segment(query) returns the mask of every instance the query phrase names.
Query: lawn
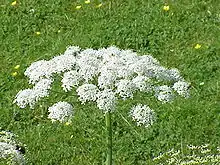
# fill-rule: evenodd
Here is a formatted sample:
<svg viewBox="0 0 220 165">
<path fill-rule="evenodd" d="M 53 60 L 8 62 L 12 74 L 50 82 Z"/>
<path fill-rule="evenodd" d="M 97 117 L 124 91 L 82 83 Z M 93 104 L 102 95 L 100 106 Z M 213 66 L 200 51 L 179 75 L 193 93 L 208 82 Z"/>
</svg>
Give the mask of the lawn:
<svg viewBox="0 0 220 165">
<path fill-rule="evenodd" d="M 209 145 L 210 152 L 204 153 L 198 152 L 196 156 L 220 155 L 220 129 L 220 9 L 220 3 L 216 0 L 192 0 L 176 1 L 120 0 L 92 1 L 86 5 L 84 1 L 52 0 L 20 0 L 14 5 L 10 4 L 14 1 L 2 0 L 0 4 L 0 119 L 0 130 L 6 130 L 18 135 L 18 140 L 25 144 L 27 164 L 40 165 L 77 165 L 104 164 L 106 157 L 106 131 L 104 114 L 92 103 L 82 105 L 73 92 L 63 93 L 59 83 L 53 85 L 53 94 L 39 102 L 33 111 L 29 108 L 21 109 L 12 102 L 19 90 L 30 87 L 28 80 L 24 75 L 24 71 L 32 62 L 44 59 L 48 60 L 55 56 L 63 53 L 69 45 L 77 45 L 83 49 L 88 48 L 97 49 L 114 45 L 122 49 L 132 49 L 141 55 L 150 54 L 158 60 L 164 66 L 168 68 L 177 68 L 186 81 L 191 83 L 190 96 L 187 100 L 178 96 L 172 103 L 162 104 L 153 97 L 138 92 L 133 99 L 120 101 L 116 111 L 112 114 L 113 126 L 113 163 L 119 165 L 140 165 L 165 163 L 169 158 L 161 162 L 156 162 L 154 158 L 173 149 L 175 151 L 179 150 L 182 156 L 191 152 L 186 149 L 188 145 L 199 146 Z M 72 124 L 68 125 L 57 123 L 52 123 L 47 117 L 47 107 L 60 100 L 70 101 L 75 106 L 75 112 Z M 137 103 L 148 104 L 157 114 L 157 121 L 148 128 L 136 126 L 135 122 L 127 115 L 132 105 Z M 165 5 L 169 5 L 169 10 L 162 9 Z M 17 69 L 13 68 L 17 65 L 21 66 Z"/>
</svg>

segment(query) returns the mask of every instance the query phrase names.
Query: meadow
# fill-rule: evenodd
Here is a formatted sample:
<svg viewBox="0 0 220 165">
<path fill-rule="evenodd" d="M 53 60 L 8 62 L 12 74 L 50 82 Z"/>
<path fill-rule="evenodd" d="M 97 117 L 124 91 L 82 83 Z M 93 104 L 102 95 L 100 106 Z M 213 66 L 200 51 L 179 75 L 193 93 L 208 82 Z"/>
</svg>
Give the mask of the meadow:
<svg viewBox="0 0 220 165">
<path fill-rule="evenodd" d="M 91 48 L 96 49 L 113 45 L 123 49 L 132 49 L 141 55 L 150 54 L 158 60 L 163 66 L 177 68 L 190 85 L 190 98 L 186 99 L 178 97 L 172 103 L 162 104 L 153 97 L 138 92 L 132 100 L 120 101 L 116 111 L 112 114 L 113 150 L 113 161 L 115 165 L 129 165 L 162 164 L 167 161 L 157 162 L 154 158 L 171 150 L 180 151 L 179 159 L 192 153 L 188 151 L 187 146 L 203 146 L 208 144 L 210 152 L 204 153 L 198 152 L 196 156 L 220 155 L 220 41 L 220 3 L 216 0 L 190 0 L 178 1 L 170 0 L 166 1 L 132 0 L 114 0 L 92 1 L 87 4 L 83 1 L 54 0 L 21 0 L 12 5 L 13 1 L 1 0 L 0 6 L 0 130 L 6 130 L 18 135 L 18 140 L 25 144 L 27 164 L 40 165 L 89 165 L 104 164 L 106 157 L 106 136 L 105 119 L 102 112 L 93 103 L 82 105 L 73 92 L 63 93 L 59 83 L 53 86 L 53 94 L 39 102 L 33 110 L 29 108 L 21 109 L 12 102 L 19 90 L 29 87 L 28 80 L 23 73 L 30 64 L 41 59 L 49 59 L 64 52 L 69 45 L 77 45 L 83 48 Z M 72 123 L 68 125 L 57 123 L 52 123 L 47 117 L 47 108 L 52 102 L 62 100 L 72 102 L 76 109 Z M 132 119 L 127 117 L 128 111 L 134 103 L 149 104 L 158 116 L 156 122 L 148 128 L 138 127 Z M 164 5 L 170 7 L 164 9 Z M 3 160 L 0 164 L 6 164 Z M 20 65 L 19 69 L 14 67 Z M 215 164 L 210 162 L 206 164 Z"/>
</svg>

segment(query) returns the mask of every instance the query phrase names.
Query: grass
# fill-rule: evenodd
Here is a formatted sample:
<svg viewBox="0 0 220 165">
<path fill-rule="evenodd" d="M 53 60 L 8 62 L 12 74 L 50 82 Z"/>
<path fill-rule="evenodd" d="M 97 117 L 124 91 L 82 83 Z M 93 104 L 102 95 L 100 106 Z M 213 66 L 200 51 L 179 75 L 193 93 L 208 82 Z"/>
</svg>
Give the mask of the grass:
<svg viewBox="0 0 220 165">
<path fill-rule="evenodd" d="M 16 93 L 21 89 L 28 88 L 28 79 L 22 74 L 32 62 L 42 59 L 48 59 L 63 52 L 68 45 L 78 45 L 83 48 L 97 48 L 115 45 L 123 49 L 133 49 L 141 54 L 151 54 L 160 61 L 163 66 L 178 68 L 187 81 L 191 83 L 191 98 L 186 100 L 181 98 L 176 99 L 172 104 L 161 104 L 154 99 L 142 94 L 136 95 L 133 100 L 119 102 L 118 111 L 112 115 L 113 123 L 113 160 L 115 164 L 154 164 L 152 158 L 172 148 L 181 149 L 187 145 L 202 145 L 207 143 L 214 147 L 220 146 L 220 83 L 220 14 L 219 10 L 220 4 L 214 0 L 186 0 L 182 2 L 170 1 L 165 2 L 161 0 L 156 2 L 143 0 L 112 0 L 111 6 L 109 1 L 102 1 L 103 5 L 99 8 L 95 7 L 101 2 L 92 0 L 87 6 L 83 1 L 51 0 L 18 1 L 16 5 L 12 7 L 10 1 L 3 0 L 0 4 L 0 58 L 1 62 L 0 69 L 0 126 L 2 130 L 8 130 L 18 135 L 20 141 L 27 145 L 27 152 L 28 164 L 72 165 L 77 164 L 103 164 L 105 160 L 106 142 L 105 118 L 102 113 L 92 104 L 81 105 L 76 97 L 71 96 L 71 93 L 65 94 L 59 94 L 55 93 L 50 97 L 39 103 L 34 110 L 20 109 L 12 103 Z M 68 100 L 74 104 L 76 110 L 72 125 L 67 126 L 56 123 L 52 124 L 47 118 L 47 107 L 59 100 Z M 127 116 L 128 111 L 134 103 L 149 104 L 156 112 L 158 116 L 157 122 L 148 129 L 137 127 Z M 14 77 L 10 75 L 15 71 L 14 66 L 21 65 L 18 71 L 18 75 Z M 162 9 L 165 4 L 170 5 L 170 10 L 166 12 Z M 82 3 L 82 8 L 78 10 L 74 8 Z M 195 49 L 196 44 L 201 44 L 201 49 Z M 61 90 L 58 83 L 55 90 Z M 35 34 L 40 31 L 40 35 Z"/>
</svg>

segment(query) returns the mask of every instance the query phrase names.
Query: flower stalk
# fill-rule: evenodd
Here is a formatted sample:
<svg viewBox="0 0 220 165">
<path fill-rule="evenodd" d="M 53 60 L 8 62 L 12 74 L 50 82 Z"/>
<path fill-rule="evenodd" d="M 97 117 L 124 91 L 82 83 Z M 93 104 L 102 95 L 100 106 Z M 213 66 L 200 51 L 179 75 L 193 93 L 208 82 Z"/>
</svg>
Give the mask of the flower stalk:
<svg viewBox="0 0 220 165">
<path fill-rule="evenodd" d="M 107 111 L 109 112 L 106 112 L 105 116 L 106 122 L 106 126 L 108 134 L 107 141 L 107 145 L 108 149 L 107 150 L 107 154 L 106 165 L 112 165 L 112 133 L 111 118 L 111 112 Z"/>
</svg>

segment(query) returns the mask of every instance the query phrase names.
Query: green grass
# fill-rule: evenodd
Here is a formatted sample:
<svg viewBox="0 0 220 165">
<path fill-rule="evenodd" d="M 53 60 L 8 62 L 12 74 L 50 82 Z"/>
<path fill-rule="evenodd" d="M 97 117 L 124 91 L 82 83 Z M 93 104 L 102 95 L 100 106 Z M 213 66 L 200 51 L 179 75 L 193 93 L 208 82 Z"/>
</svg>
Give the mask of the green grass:
<svg viewBox="0 0 220 165">
<path fill-rule="evenodd" d="M 111 7 L 110 1 L 103 1 L 103 7 L 95 8 L 99 1 L 86 5 L 82 1 L 50 0 L 19 1 L 16 6 L 11 6 L 11 1 L 3 0 L 0 3 L 0 89 L 0 126 L 2 130 L 8 130 L 18 135 L 20 141 L 27 145 L 27 152 L 28 164 L 41 165 L 74 165 L 103 164 L 106 157 L 106 141 L 105 118 L 95 105 L 91 104 L 81 105 L 76 97 L 71 97 L 71 93 L 61 95 L 56 93 L 38 104 L 34 110 L 27 109 L 20 109 L 12 103 L 17 91 L 28 87 L 28 79 L 22 74 L 32 62 L 42 59 L 48 59 L 63 52 L 68 45 L 78 45 L 83 48 L 98 48 L 114 45 L 122 49 L 132 49 L 141 54 L 151 54 L 165 66 L 178 68 L 186 80 L 191 83 L 191 97 L 187 100 L 180 98 L 176 99 L 172 104 L 161 104 L 153 98 L 142 94 L 137 94 L 134 99 L 120 102 L 118 107 L 118 111 L 113 114 L 113 162 L 119 165 L 152 164 L 152 158 L 172 148 L 178 149 L 189 144 L 200 145 L 207 143 L 214 147 L 220 146 L 220 33 L 220 3 L 216 0 L 199 0 L 169 1 L 170 10 L 167 12 L 163 11 L 164 1 L 130 0 L 114 0 Z M 74 104 L 76 110 L 72 125 L 68 126 L 50 122 L 47 118 L 47 107 L 59 100 L 68 100 Z M 136 126 L 126 114 L 134 103 L 149 104 L 156 112 L 158 116 L 157 122 L 151 127 L 147 129 Z M 17 77 L 10 76 L 14 71 L 14 65 L 21 65 Z M 74 9 L 78 4 L 83 4 L 80 10 Z M 200 49 L 194 48 L 197 43 L 202 45 Z M 59 84 L 54 88 L 60 91 Z M 41 35 L 35 35 L 39 31 Z M 199 84 L 204 81 L 204 85 Z M 32 8 L 35 12 L 31 13 Z"/>
</svg>

